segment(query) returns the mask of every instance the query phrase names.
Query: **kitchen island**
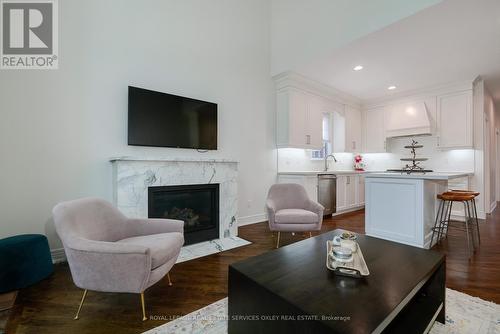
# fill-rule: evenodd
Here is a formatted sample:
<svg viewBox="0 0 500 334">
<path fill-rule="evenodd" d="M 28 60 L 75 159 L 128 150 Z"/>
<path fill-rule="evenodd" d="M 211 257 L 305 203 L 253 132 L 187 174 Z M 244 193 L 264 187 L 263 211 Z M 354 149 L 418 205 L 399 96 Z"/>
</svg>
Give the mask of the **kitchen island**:
<svg viewBox="0 0 500 334">
<path fill-rule="evenodd" d="M 366 234 L 372 236 L 422 248 L 430 248 L 430 242 L 438 205 L 436 195 L 447 190 L 449 180 L 471 176 L 473 173 L 414 173 L 410 174 L 391 172 L 369 173 L 365 175 L 365 226 Z"/>
</svg>

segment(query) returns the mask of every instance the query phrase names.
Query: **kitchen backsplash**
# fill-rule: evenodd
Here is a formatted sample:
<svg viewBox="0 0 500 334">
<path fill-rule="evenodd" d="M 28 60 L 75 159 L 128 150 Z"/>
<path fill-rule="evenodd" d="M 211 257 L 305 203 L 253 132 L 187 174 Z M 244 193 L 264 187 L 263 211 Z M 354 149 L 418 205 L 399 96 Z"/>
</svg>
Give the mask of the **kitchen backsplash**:
<svg viewBox="0 0 500 334">
<path fill-rule="evenodd" d="M 290 148 L 282 148 L 278 150 L 278 172 L 297 171 L 320 171 L 324 169 L 324 159 L 311 159 L 311 150 Z M 334 153 L 338 163 L 333 162 L 333 158 L 329 158 L 329 170 L 348 170 L 353 169 L 353 160 L 354 154 L 350 153 Z"/>
<path fill-rule="evenodd" d="M 415 137 L 414 139 L 425 147 L 417 150 L 417 157 L 427 157 L 429 160 L 422 163 L 423 167 L 439 172 L 461 172 L 474 170 L 474 151 L 471 149 L 449 150 L 442 151 L 437 149 L 437 138 L 433 136 L 426 137 Z M 399 168 L 405 165 L 399 159 L 403 157 L 409 157 L 410 151 L 403 147 L 411 142 L 411 138 L 392 138 L 387 140 L 389 153 L 366 153 L 362 154 L 366 166 L 366 170 L 379 171 L 383 171 L 390 168 Z M 324 166 L 324 160 L 311 160 L 311 150 L 287 148 L 278 149 L 278 172 L 301 171 L 314 171 L 323 170 Z M 331 157 L 329 160 L 330 170 L 353 170 L 353 153 L 333 153 L 339 162 L 335 163 Z"/>
</svg>

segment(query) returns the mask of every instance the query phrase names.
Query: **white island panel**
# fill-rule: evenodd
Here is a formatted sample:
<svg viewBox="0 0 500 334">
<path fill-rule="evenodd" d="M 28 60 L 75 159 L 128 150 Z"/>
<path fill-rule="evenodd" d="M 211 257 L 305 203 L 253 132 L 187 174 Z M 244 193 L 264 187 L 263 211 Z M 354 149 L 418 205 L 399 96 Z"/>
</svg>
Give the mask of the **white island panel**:
<svg viewBox="0 0 500 334">
<path fill-rule="evenodd" d="M 434 179 L 407 177 L 403 176 L 398 178 L 390 177 L 378 177 L 371 175 L 366 177 L 365 183 L 366 187 L 366 234 L 372 236 L 423 248 L 429 248 L 437 207 L 436 195 L 447 189 L 447 181 L 442 179 Z"/>
<path fill-rule="evenodd" d="M 401 182 L 393 179 L 367 179 L 366 188 L 366 228 L 367 234 L 392 240 L 401 241 L 410 244 L 415 244 L 421 237 L 417 230 L 418 221 L 422 219 L 421 214 L 417 208 L 419 205 L 418 201 L 421 199 L 421 186 L 422 180 L 409 180 Z"/>
</svg>

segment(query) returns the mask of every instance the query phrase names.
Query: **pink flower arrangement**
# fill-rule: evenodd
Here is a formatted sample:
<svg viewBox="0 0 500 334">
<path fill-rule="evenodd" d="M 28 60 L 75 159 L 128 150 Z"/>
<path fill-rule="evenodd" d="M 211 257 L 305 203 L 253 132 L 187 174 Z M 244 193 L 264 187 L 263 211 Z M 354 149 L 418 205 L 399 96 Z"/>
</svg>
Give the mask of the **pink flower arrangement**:
<svg viewBox="0 0 500 334">
<path fill-rule="evenodd" d="M 361 161 L 363 160 L 362 156 L 358 154 L 354 158 L 354 169 L 358 171 L 363 171 L 365 166 L 364 167 L 364 163 Z"/>
</svg>

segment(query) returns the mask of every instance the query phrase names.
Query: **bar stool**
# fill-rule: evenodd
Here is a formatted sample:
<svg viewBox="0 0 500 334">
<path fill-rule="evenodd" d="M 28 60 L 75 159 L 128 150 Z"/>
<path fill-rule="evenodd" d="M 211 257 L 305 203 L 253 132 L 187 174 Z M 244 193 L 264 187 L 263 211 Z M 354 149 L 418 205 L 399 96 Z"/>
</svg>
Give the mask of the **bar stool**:
<svg viewBox="0 0 500 334">
<path fill-rule="evenodd" d="M 460 193 L 465 193 L 474 195 L 474 199 L 471 202 L 473 210 L 475 222 L 476 224 L 476 228 L 478 240 L 479 245 L 480 243 L 480 237 L 479 224 L 477 212 L 476 203 L 475 198 L 481 194 L 478 192 L 466 190 L 449 190 L 449 192 Z"/>
<path fill-rule="evenodd" d="M 462 191 L 449 191 L 444 193 L 437 195 L 438 200 L 440 200 L 439 206 L 434 226 L 432 229 L 431 246 L 433 245 L 434 236 L 438 237 L 436 238 L 438 243 L 442 238 L 447 236 L 448 230 L 451 227 L 466 232 L 467 248 L 470 257 L 475 249 L 476 245 L 475 246 L 474 229 L 470 225 L 475 223 L 477 232 L 478 242 L 479 244 L 479 232 L 477 215 L 477 211 L 474 210 L 475 206 L 475 202 L 474 200 L 476 196 L 474 193 Z M 465 218 L 464 229 L 451 225 L 451 213 L 454 202 L 462 202 L 464 205 L 464 214 Z M 471 240 L 472 238 L 472 253 L 471 250 Z"/>
</svg>

